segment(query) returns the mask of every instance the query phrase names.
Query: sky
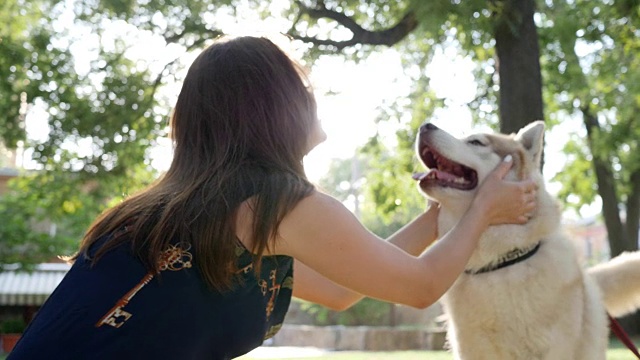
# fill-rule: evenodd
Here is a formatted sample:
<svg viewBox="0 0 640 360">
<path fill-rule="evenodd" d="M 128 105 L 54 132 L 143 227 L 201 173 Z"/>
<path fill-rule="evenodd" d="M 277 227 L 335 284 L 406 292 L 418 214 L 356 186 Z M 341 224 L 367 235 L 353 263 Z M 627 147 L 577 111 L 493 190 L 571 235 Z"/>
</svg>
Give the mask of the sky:
<svg viewBox="0 0 640 360">
<path fill-rule="evenodd" d="M 400 56 L 394 49 L 383 49 L 358 64 L 346 61 L 339 57 L 324 57 L 312 65 L 310 76 L 318 101 L 318 114 L 328 138 L 305 158 L 305 168 L 310 179 L 315 182 L 326 173 L 332 159 L 352 157 L 359 146 L 377 132 L 383 135 L 385 141 L 394 142 L 394 124 L 384 123 L 376 125 L 375 119 L 379 113 L 378 107 L 383 103 L 409 94 L 411 83 L 400 62 Z M 462 57 L 452 48 L 437 51 L 432 62 L 426 70 L 431 79 L 430 85 L 438 97 L 448 99 L 448 107 L 437 110 L 432 119 L 424 119 L 457 136 L 462 136 L 488 128 L 472 128 L 471 115 L 465 104 L 477 94 L 471 71 L 473 67 L 471 60 Z M 122 23 L 115 23 L 102 40 L 103 45 L 109 46 L 111 37 L 125 36 L 133 45 L 127 56 L 143 59 L 153 68 L 161 69 L 164 64 L 175 56 L 177 49 L 165 46 L 162 40 Z M 268 35 L 288 27 L 288 21 L 275 18 L 260 20 L 256 14 L 240 10 L 240 17 L 222 14 L 215 19 L 227 33 L 235 35 Z M 97 55 L 90 49 L 99 39 L 87 29 L 75 27 L 72 32 L 76 38 L 68 43 L 78 60 L 76 67 L 79 72 L 87 73 L 89 61 Z M 546 153 L 561 154 L 561 149 L 568 132 L 579 131 L 583 127 L 574 120 L 569 119 L 546 133 Z M 32 140 L 46 139 L 46 113 L 37 105 L 32 106 L 26 118 L 27 131 Z M 564 157 L 555 155 L 546 157 L 545 172 L 548 190 L 555 193 L 561 185 L 551 182 L 551 178 L 564 167 Z M 171 152 L 169 139 L 160 139 L 161 146 L 151 150 L 152 165 L 160 170 L 168 168 Z M 62 15 L 56 25 L 61 30 L 73 22 L 71 12 Z M 298 56 L 302 53 L 292 43 L 278 42 L 288 51 Z M 179 90 L 178 85 L 174 88 L 165 89 L 165 95 L 174 102 Z M 189 64 L 198 53 L 184 54 L 184 63 Z M 91 145 L 81 142 L 68 145 L 88 149 Z M 275 10 L 287 2 L 275 1 L 270 4 Z M 595 204 L 590 213 L 599 208 L 599 204 Z"/>
</svg>

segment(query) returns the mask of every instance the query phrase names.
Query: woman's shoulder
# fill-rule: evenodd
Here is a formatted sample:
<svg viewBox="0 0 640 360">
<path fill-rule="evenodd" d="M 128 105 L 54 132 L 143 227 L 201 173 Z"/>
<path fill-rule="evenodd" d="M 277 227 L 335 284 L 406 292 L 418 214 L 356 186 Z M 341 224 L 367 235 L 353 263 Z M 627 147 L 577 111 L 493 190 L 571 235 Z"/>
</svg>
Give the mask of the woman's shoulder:
<svg viewBox="0 0 640 360">
<path fill-rule="evenodd" d="M 289 246 L 298 241 L 312 241 L 316 235 L 332 227 L 343 226 L 345 222 L 356 223 L 350 219 L 355 217 L 340 201 L 330 195 L 314 189 L 311 193 L 303 198 L 284 216 L 279 224 L 274 249 L 268 249 L 269 255 L 290 255 Z M 252 248 L 252 235 L 254 219 L 254 203 L 252 199 L 247 199 L 239 208 L 236 220 L 236 234 L 246 248 Z"/>
<path fill-rule="evenodd" d="M 309 195 L 300 200 L 284 218 L 281 226 L 293 226 L 297 227 L 320 226 L 330 225 L 337 220 L 342 219 L 346 216 L 349 217 L 353 215 L 349 209 L 341 202 L 337 199 L 330 195 L 314 189 Z"/>
<path fill-rule="evenodd" d="M 321 191 L 316 189 L 314 189 L 309 195 L 300 200 L 296 207 L 294 207 L 294 211 L 297 210 L 301 211 L 311 210 L 316 208 L 325 210 L 328 209 L 346 209 L 344 205 L 337 199 L 332 196 Z"/>
<path fill-rule="evenodd" d="M 294 243 L 314 241 L 325 237 L 330 233 L 342 233 L 346 230 L 361 227 L 354 214 L 347 207 L 334 197 L 319 191 L 313 191 L 310 195 L 301 200 L 283 219 L 279 226 L 278 233 L 281 239 L 278 241 L 288 247 Z"/>
<path fill-rule="evenodd" d="M 348 211 L 344 205 L 338 200 L 330 195 L 315 189 L 306 196 L 301 199 L 284 217 L 285 220 L 294 218 L 299 220 L 308 217 L 314 218 L 326 211 Z M 245 201 L 239 206 L 237 219 L 238 223 L 238 229 L 246 228 L 250 228 L 254 220 L 255 198 L 251 197 Z"/>
</svg>

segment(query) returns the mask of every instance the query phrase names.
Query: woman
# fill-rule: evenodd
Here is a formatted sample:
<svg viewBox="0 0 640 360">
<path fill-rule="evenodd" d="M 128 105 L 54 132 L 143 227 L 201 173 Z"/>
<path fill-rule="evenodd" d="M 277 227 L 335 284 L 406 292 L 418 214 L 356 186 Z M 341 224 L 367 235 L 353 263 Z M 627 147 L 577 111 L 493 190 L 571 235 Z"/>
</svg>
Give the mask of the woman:
<svg viewBox="0 0 640 360">
<path fill-rule="evenodd" d="M 447 290 L 462 271 L 482 232 L 491 224 L 526 222 L 526 214 L 534 209 L 535 186 L 532 182 L 512 183 L 501 180 L 511 163 L 501 164 L 480 189 L 472 205 L 457 227 L 423 253 L 436 237 L 437 206 L 433 206 L 385 242 L 366 230 L 340 202 L 314 189 L 305 176 L 302 158 L 326 137 L 316 116 L 316 103 L 302 69 L 267 38 L 243 37 L 219 41 L 203 51 L 190 67 L 172 115 L 171 134 L 176 148 L 171 168 L 155 184 L 104 213 L 92 225 L 83 240 L 72 269 L 39 312 L 8 359 L 229 359 L 250 351 L 280 328 L 292 295 L 336 309 L 345 309 L 366 296 L 423 308 L 433 303 Z"/>
</svg>

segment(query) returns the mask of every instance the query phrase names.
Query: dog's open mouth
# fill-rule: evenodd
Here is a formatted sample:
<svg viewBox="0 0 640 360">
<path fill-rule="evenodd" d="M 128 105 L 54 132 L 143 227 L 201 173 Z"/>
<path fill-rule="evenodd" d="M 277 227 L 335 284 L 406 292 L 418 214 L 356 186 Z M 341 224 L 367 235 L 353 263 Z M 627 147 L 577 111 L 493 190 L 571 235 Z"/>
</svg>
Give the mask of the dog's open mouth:
<svg viewBox="0 0 640 360">
<path fill-rule="evenodd" d="M 436 185 L 446 187 L 450 187 L 462 190 L 472 190 L 477 186 L 478 182 L 477 172 L 466 166 L 455 162 L 443 156 L 429 147 L 422 142 L 419 147 L 419 154 L 422 161 L 429 170 L 427 173 L 417 173 L 413 175 L 414 179 L 420 182 L 420 187 L 427 187 L 431 185 Z"/>
</svg>

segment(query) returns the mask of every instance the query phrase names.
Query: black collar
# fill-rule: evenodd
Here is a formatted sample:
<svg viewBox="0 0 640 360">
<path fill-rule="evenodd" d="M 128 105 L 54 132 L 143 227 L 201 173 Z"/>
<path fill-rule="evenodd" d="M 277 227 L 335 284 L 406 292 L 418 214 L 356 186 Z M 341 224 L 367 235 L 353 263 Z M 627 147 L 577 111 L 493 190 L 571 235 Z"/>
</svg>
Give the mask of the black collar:
<svg viewBox="0 0 640 360">
<path fill-rule="evenodd" d="M 466 269 L 464 272 L 467 274 L 474 275 L 489 272 L 496 270 L 518 263 L 527 259 L 536 253 L 540 247 L 541 242 L 536 243 L 536 244 L 526 248 L 521 249 L 519 248 L 512 250 L 502 256 L 498 261 L 488 264 L 481 268 L 476 270 L 472 269 Z"/>
</svg>

